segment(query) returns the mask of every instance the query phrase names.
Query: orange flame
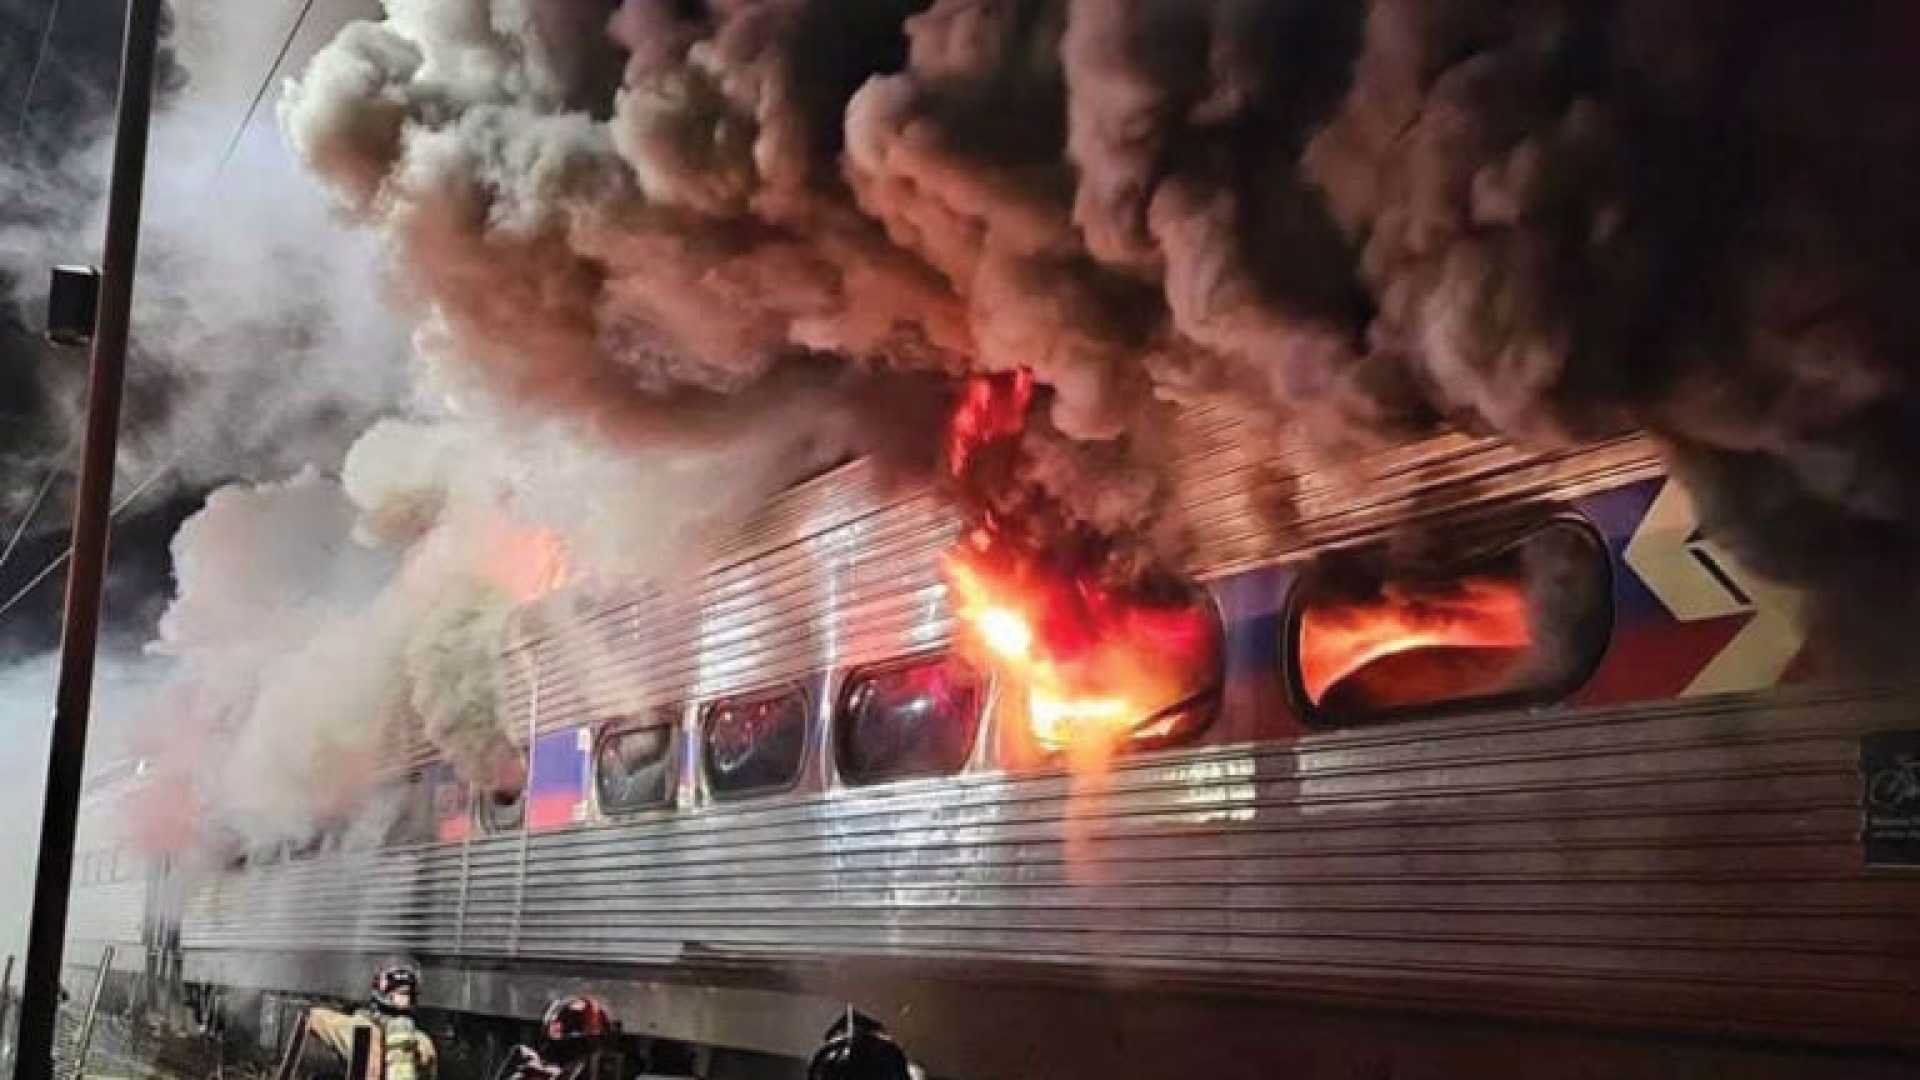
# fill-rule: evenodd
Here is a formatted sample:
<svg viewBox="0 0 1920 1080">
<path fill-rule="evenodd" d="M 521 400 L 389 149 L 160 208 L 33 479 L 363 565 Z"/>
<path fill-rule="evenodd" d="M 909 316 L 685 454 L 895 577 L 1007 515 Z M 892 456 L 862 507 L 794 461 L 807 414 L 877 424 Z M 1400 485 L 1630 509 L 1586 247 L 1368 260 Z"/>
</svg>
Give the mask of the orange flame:
<svg viewBox="0 0 1920 1080">
<path fill-rule="evenodd" d="M 1015 438 L 1023 431 L 1034 391 L 1034 379 L 1031 370 L 1023 368 L 1004 375 L 976 377 L 967 382 L 948 428 L 946 454 L 950 475 L 957 479 L 962 478 L 981 450 L 991 444 Z"/>
<path fill-rule="evenodd" d="M 1377 599 L 1348 603 L 1325 603 L 1308 606 L 1301 617 L 1299 666 L 1303 685 L 1309 700 L 1318 706 L 1334 686 L 1378 662 L 1398 655 L 1426 649 L 1525 650 L 1533 641 L 1526 593 L 1518 583 L 1487 576 L 1465 578 L 1444 593 L 1418 593 L 1401 584 L 1388 584 Z"/>
<path fill-rule="evenodd" d="M 944 569 L 961 631 L 961 648 L 977 653 L 1025 691 L 1028 728 L 1041 752 L 1082 751 L 1101 756 L 1129 743 L 1151 743 L 1176 731 L 1183 717 L 1175 707 L 1210 688 L 1218 668 L 1219 644 L 1214 622 L 1199 603 L 1153 604 L 1119 595 L 1090 580 L 1072 580 L 997 546 L 987 534 L 976 533 L 974 541 L 950 554 Z"/>
<path fill-rule="evenodd" d="M 1106 585 L 1094 571 L 1110 544 L 1102 537 L 1057 537 L 1059 550 L 1036 550 L 1032 535 L 1016 535 L 1003 507 L 1036 389 L 1032 371 L 1022 369 L 970 379 L 950 421 L 946 448 L 948 472 L 977 514 L 977 528 L 945 559 L 945 575 L 960 627 L 960 649 L 1025 689 L 1027 725 L 1040 752 L 1090 753 L 1097 759 L 1124 745 L 1149 744 L 1176 733 L 1193 712 L 1177 708 L 1213 686 L 1221 652 L 1217 625 L 1204 606 L 1185 594 L 1170 602 Z"/>
<path fill-rule="evenodd" d="M 571 575 L 571 566 L 565 541 L 557 531 L 543 527 L 522 525 L 502 518 L 495 518 L 489 522 L 481 569 L 487 581 L 509 594 L 517 603 L 531 601 L 564 585 Z"/>
</svg>

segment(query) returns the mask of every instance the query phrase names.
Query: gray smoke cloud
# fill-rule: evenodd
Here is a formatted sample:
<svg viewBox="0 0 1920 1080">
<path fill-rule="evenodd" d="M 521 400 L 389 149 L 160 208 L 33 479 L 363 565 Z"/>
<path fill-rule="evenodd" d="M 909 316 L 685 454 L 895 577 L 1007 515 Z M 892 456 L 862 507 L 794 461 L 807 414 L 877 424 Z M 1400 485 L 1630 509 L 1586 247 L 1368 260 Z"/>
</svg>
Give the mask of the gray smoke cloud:
<svg viewBox="0 0 1920 1080">
<path fill-rule="evenodd" d="M 305 463 L 338 459 L 356 431 L 404 401 L 408 392 L 407 337 L 383 299 L 372 238 L 343 232 L 265 128 L 248 135 L 218 182 L 210 173 L 236 118 L 224 111 L 183 106 L 167 112 L 155 132 L 153 153 L 160 162 L 193 162 L 200 168 L 158 167 L 149 188 L 135 313 L 136 339 L 119 471 L 126 489 L 164 470 L 156 497 L 178 486 L 193 491 L 233 478 L 263 479 L 287 474 Z M 0 271 L 16 285 L 16 301 L 37 326 L 50 264 L 95 259 L 101 203 L 53 203 L 49 218 L 16 227 L 0 226 Z M 10 461 L 5 504 L 10 516 L 22 512 L 45 469 L 69 469 L 82 419 L 85 357 L 43 352 L 39 370 L 46 436 Z M 0 178 L 7 190 L 49 200 L 71 199 L 72 188 L 49 190 L 56 177 Z M 100 190 L 104 157 L 87 157 L 78 191 Z"/>
<path fill-rule="evenodd" d="M 175 545 L 180 591 L 158 641 L 184 671 L 180 708 L 233 737 L 229 816 L 267 831 L 300 829 L 364 790 L 364 759 L 388 735 L 425 735 L 484 782 L 508 737 L 492 661 L 517 603 L 563 579 L 590 590 L 594 574 L 665 576 L 781 483 L 852 452 L 935 448 L 942 391 L 961 375 L 1031 368 L 1046 410 L 993 502 L 1041 537 L 1161 531 L 1164 498 L 1147 473 L 1165 401 L 1215 402 L 1343 453 L 1449 425 L 1551 447 L 1639 427 L 1659 436 L 1711 525 L 1759 569 L 1843 598 L 1864 578 L 1879 596 L 1912 597 L 1920 532 L 1910 366 L 1920 124 L 1901 87 L 1916 16 L 1893 4 L 1811 15 L 1786 2 L 1399 0 L 549 0 L 386 0 L 379 19 L 344 25 L 284 89 L 276 109 L 285 143 L 327 192 L 324 209 L 269 162 L 246 184 L 160 176 L 143 294 L 143 348 L 158 359 L 151 417 L 136 416 L 126 468 L 164 460 L 205 481 L 245 481 L 213 499 Z M 210 41 L 272 42 L 271 19 L 229 38 L 204 4 L 183 6 L 177 41 L 212 101 L 250 84 L 204 53 Z M 158 158 L 205 161 L 211 126 L 188 99 Z M 4 236 L 35 274 L 54 250 L 45 221 Z M 206 569 L 264 549 L 258 580 Z M 56 200 L 52 221 L 97 217 L 97 204 Z M 274 154 L 258 134 L 236 164 Z M 43 170 L 11 190 L 53 192 Z M 352 686 L 312 684 L 347 669 Z"/>
<path fill-rule="evenodd" d="M 169 850 L 303 842 L 320 827 L 356 830 L 391 810 L 374 784 L 393 747 L 426 737 L 474 779 L 487 782 L 507 749 L 494 666 L 510 609 L 563 581 L 588 584 L 575 562 L 623 574 L 672 570 L 791 477 L 854 451 L 835 371 L 764 393 L 759 425 L 739 426 L 712 410 L 705 449 L 677 446 L 672 454 L 613 453 L 573 417 L 538 424 L 476 387 L 470 371 L 443 351 L 441 319 L 397 317 L 380 236 L 346 230 L 266 121 L 252 126 L 226 157 L 227 142 L 285 28 L 283 11 L 183 0 L 169 26 L 169 53 L 193 71 L 190 83 L 168 89 L 153 135 L 128 413 L 119 465 L 122 492 L 160 472 L 159 490 L 214 491 L 173 540 L 173 597 L 133 618 L 123 606 L 109 613 L 154 638 L 140 667 L 165 672 L 139 722 L 139 750 L 154 760 L 146 818 L 168 823 L 142 840 Z M 107 137 L 96 92 L 86 114 L 35 112 L 36 126 L 71 121 L 66 149 L 11 157 L 0 168 L 0 185 L 14 201 L 0 217 L 0 268 L 26 325 L 37 325 L 48 263 L 87 257 L 98 242 Z M 9 527 L 46 471 L 64 468 L 80 421 L 80 358 L 34 351 L 35 437 L 5 440 L 0 500 Z M 553 54 L 554 80 L 599 86 L 609 101 L 621 59 L 597 12 L 591 34 L 545 7 L 513 30 L 578 48 Z M 21 747 L 38 748 L 44 726 L 22 716 L 11 726 Z M 333 31 L 318 22 L 295 43 L 294 61 Z M 49 531 L 66 516 L 57 506 L 40 512 Z"/>
<path fill-rule="evenodd" d="M 236 479 L 284 477 L 307 463 L 337 460 L 356 432 L 408 394 L 406 327 L 386 305 L 377 267 L 378 241 L 341 230 L 307 175 L 286 155 L 269 123 L 249 126 L 222 169 L 228 144 L 286 24 L 282 12 L 183 0 L 170 6 L 161 105 L 152 136 L 120 470 L 126 489 L 159 472 L 150 501 Z M 75 63 L 116 57 L 118 4 L 62 9 L 25 118 L 20 152 L 0 156 L 0 275 L 22 329 L 37 335 L 43 320 L 48 266 L 99 260 L 109 151 L 112 74 Z M 83 409 L 84 357 L 8 339 L 9 364 L 29 382 L 33 407 L 19 427 L 0 436 L 0 512 L 14 522 L 47 472 L 71 469 Z M 45 5 L 7 5 L 21 22 L 5 49 L 23 70 L 34 65 Z M 47 529 L 63 520 L 64 484 L 39 519 Z"/>
<path fill-rule="evenodd" d="M 602 80 L 593 7 L 465 0 L 411 0 L 341 33 L 288 92 L 282 111 L 291 142 L 349 212 L 378 229 L 436 332 L 433 354 L 495 393 L 625 439 L 696 439 L 717 394 L 739 402 L 821 380 L 823 358 L 851 373 L 885 365 L 951 373 L 1031 367 L 1048 388 L 1053 427 L 1095 441 L 1135 431 L 1155 399 L 1210 400 L 1309 431 L 1330 449 L 1376 445 L 1445 424 L 1556 446 L 1641 427 L 1660 436 L 1719 531 L 1765 572 L 1830 589 L 1860 561 L 1911 578 L 1920 508 L 1912 472 L 1913 202 L 1920 115 L 1899 91 L 1915 16 L 1899 4 L 1818 13 L 1778 2 L 1395 0 L 1333 5 L 1296 0 L 939 0 L 935 3 L 627 0 L 607 25 L 627 60 L 617 91 Z"/>
<path fill-rule="evenodd" d="M 1372 5 L 1352 88 L 1332 122 L 1310 144 L 1304 167 L 1358 246 L 1360 273 L 1375 301 L 1366 343 L 1413 376 L 1441 415 L 1536 443 L 1563 443 L 1639 426 L 1665 438 L 1670 459 L 1703 503 L 1706 523 L 1760 571 L 1820 589 L 1830 616 L 1854 609 L 1863 582 L 1899 583 L 1892 595 L 1911 606 L 1916 534 L 1911 367 L 1916 323 L 1899 297 L 1915 279 L 1912 201 L 1899 193 L 1920 163 L 1920 114 L 1885 89 L 1897 85 L 1915 13 L 1889 4 L 1818 16 L 1790 4 L 1380 4 Z M 1829 621 L 1857 644 L 1882 618 Z"/>
</svg>

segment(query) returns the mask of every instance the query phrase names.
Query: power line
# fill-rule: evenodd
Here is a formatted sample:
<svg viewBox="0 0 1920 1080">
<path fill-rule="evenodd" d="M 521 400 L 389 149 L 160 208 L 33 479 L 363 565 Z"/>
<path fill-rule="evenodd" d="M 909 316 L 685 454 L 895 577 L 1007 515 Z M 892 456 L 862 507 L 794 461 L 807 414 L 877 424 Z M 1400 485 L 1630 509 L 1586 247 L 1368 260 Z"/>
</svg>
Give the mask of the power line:
<svg viewBox="0 0 1920 1080">
<path fill-rule="evenodd" d="M 315 0 L 304 0 L 278 51 L 250 102 L 215 171 L 216 180 L 231 161 L 315 5 Z M 32 98 L 49 52 L 62 0 L 50 0 L 46 21 L 21 106 L 17 124 L 17 136 L 25 134 Z M 42 484 L 27 512 L 0 553 L 0 568 L 6 565 L 35 517 L 58 475 L 58 470 L 53 470 Z M 70 545 L 45 566 L 0 606 L 0 618 L 10 612 L 71 557 L 74 548 Z M 170 468 L 170 464 L 158 468 L 110 510 L 110 522 L 139 497 Z"/>
<path fill-rule="evenodd" d="M 259 107 L 272 86 L 274 79 L 294 44 L 305 21 L 314 7 L 315 0 L 305 0 L 265 76 L 262 80 L 231 139 L 215 172 L 216 178 L 222 174 L 236 152 Z"/>
<path fill-rule="evenodd" d="M 16 131 L 16 140 L 24 136 L 29 118 L 32 98 L 49 51 L 62 0 L 51 0 L 40 43 L 21 104 Z"/>
<path fill-rule="evenodd" d="M 6 615 L 70 558 L 74 547 L 70 544 L 3 604 L 0 604 L 0 619 Z M 110 510 L 109 523 L 136 500 L 172 466 L 170 462 L 159 467 Z"/>
<path fill-rule="evenodd" d="M 37 515 L 39 510 L 59 475 L 59 469 L 55 467 L 48 470 L 47 476 L 38 489 L 23 517 L 11 535 L 4 549 L 0 551 L 0 568 L 4 568 L 29 527 Z"/>
</svg>

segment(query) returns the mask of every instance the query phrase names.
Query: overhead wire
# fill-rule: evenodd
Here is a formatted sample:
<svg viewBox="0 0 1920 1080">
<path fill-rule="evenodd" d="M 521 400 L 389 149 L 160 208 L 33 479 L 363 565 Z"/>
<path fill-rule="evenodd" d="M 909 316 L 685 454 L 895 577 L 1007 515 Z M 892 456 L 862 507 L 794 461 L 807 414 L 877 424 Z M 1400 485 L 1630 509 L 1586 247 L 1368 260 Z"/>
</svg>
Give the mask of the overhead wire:
<svg viewBox="0 0 1920 1080">
<path fill-rule="evenodd" d="M 60 473 L 59 467 L 49 469 L 45 478 L 30 503 L 21 520 L 11 534 L 3 550 L 0 550 L 0 569 L 5 567 L 28 529 L 37 516 L 40 509 Z"/>
<path fill-rule="evenodd" d="M 226 147 L 215 171 L 216 180 L 231 161 L 312 11 L 317 0 L 303 0 L 298 12 Z M 31 99 L 48 53 L 62 0 L 51 0 L 46 23 L 19 115 L 18 131 L 24 133 L 30 112 Z M 9 613 L 71 557 L 74 548 L 69 545 L 0 606 L 0 618 Z M 17 546 L 58 476 L 58 470 L 52 470 L 36 495 L 26 517 L 15 530 L 0 557 L 0 566 L 4 566 Z M 109 524 L 145 492 L 172 466 L 168 463 L 159 467 L 110 510 Z"/>
<path fill-rule="evenodd" d="M 236 153 L 243 138 L 265 97 L 270 90 L 281 66 L 290 52 L 306 20 L 315 6 L 315 0 L 304 0 L 301 8 L 259 86 L 256 90 L 215 171 L 216 179 L 221 175 Z"/>
<path fill-rule="evenodd" d="M 216 180 L 231 161 L 312 11 L 317 0 L 304 0 L 260 84 L 253 95 L 215 170 Z M 31 99 L 48 53 L 62 0 L 51 0 L 45 25 L 18 119 L 18 131 L 23 134 L 30 114 Z M 0 568 L 5 566 L 30 525 L 59 474 L 57 469 L 51 471 L 0 555 Z M 70 545 L 45 566 L 0 606 L 0 617 L 4 617 L 72 556 Z M 110 524 L 171 467 L 170 463 L 157 469 L 110 510 Z"/>
<path fill-rule="evenodd" d="M 4 603 L 0 605 L 0 619 L 6 615 L 70 558 L 73 552 L 73 546 L 70 542 L 63 551 L 46 565 Z M 110 509 L 109 524 L 144 493 L 163 475 L 171 469 L 173 463 L 169 462 L 158 467 L 130 492 Z"/>
<path fill-rule="evenodd" d="M 25 136 L 33 95 L 42 72 L 45 61 L 50 50 L 51 42 L 61 6 L 61 0 L 50 0 L 47 17 L 31 71 L 21 102 L 16 129 L 16 140 Z"/>
</svg>

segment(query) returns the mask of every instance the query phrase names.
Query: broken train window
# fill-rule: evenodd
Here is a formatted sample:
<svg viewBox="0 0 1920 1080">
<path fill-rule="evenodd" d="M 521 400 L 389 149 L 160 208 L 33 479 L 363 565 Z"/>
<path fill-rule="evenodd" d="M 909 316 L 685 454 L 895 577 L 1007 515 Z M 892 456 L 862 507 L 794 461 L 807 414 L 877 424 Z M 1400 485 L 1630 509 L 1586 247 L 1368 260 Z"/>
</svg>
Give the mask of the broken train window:
<svg viewBox="0 0 1920 1080">
<path fill-rule="evenodd" d="M 1379 550 L 1332 556 L 1305 571 L 1291 595 L 1282 653 L 1290 689 L 1307 722 L 1325 726 L 1364 724 L 1431 710 L 1525 706 L 1559 700 L 1589 679 L 1606 649 L 1613 622 L 1611 565 L 1604 543 L 1585 521 L 1566 515 L 1489 542 L 1474 543 L 1459 557 L 1398 560 Z"/>
</svg>

